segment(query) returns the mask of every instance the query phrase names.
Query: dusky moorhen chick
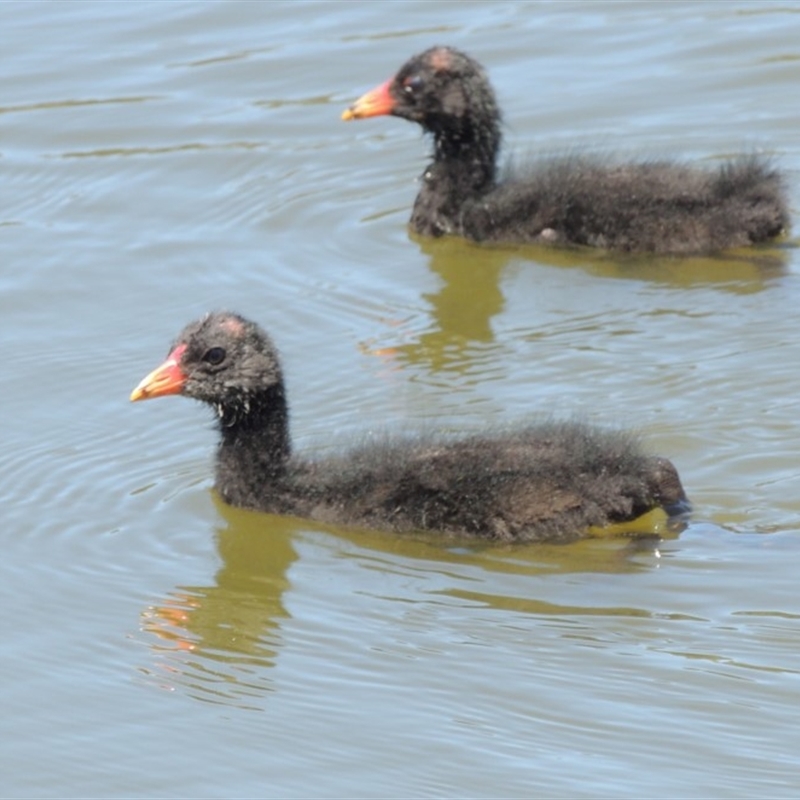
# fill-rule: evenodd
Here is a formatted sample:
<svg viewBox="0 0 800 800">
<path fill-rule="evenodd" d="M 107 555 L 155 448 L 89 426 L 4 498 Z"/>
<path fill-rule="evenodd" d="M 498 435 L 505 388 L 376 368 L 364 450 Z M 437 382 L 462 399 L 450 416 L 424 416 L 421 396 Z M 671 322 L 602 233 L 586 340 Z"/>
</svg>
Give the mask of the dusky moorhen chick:
<svg viewBox="0 0 800 800">
<path fill-rule="evenodd" d="M 515 175 L 499 176 L 497 163 L 501 140 L 501 116 L 493 89 L 480 63 L 454 48 L 438 46 L 410 58 L 394 77 L 364 95 L 342 114 L 344 121 L 389 114 L 418 123 L 434 140 L 433 160 L 425 169 L 410 221 L 413 231 L 425 235 L 455 234 L 477 242 L 534 243 L 585 245 L 627 252 L 682 255 L 713 253 L 724 249 L 766 242 L 788 228 L 788 205 L 781 175 L 765 160 L 751 156 L 727 162 L 713 169 L 700 169 L 666 161 L 631 163 L 605 163 L 601 160 L 577 156 L 543 161 Z"/>
<path fill-rule="evenodd" d="M 219 311 L 190 324 L 178 336 L 165 361 L 133 390 L 131 401 L 177 393 L 203 401 L 215 409 L 220 437 L 216 461 L 216 490 L 232 505 L 278 514 L 287 514 L 331 523 L 400 532 L 432 530 L 450 534 L 505 541 L 567 541 L 587 534 L 589 528 L 632 520 L 659 506 L 670 515 L 686 512 L 689 506 L 676 470 L 668 460 L 644 454 L 631 434 L 595 429 L 583 424 L 554 422 L 462 437 L 423 435 L 412 438 L 382 438 L 332 458 L 299 457 L 292 454 L 285 389 L 278 354 L 271 340 L 256 324 L 232 313 Z"/>
</svg>

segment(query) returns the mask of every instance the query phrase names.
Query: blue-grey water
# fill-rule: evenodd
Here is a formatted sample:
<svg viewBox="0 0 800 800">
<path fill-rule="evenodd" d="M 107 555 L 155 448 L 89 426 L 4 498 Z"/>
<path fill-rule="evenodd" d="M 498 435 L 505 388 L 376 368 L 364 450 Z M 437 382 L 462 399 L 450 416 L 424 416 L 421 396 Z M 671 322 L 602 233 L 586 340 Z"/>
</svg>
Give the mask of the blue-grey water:
<svg viewBox="0 0 800 800">
<path fill-rule="evenodd" d="M 0 300 L 4 423 L 0 491 L 0 794 L 5 797 L 797 797 L 799 793 L 800 595 L 796 574 L 800 541 L 800 250 L 800 105 L 800 3 L 766 1 L 475 3 L 59 2 L 0 3 Z M 458 430 L 553 414 L 636 428 L 651 448 L 676 462 L 695 507 L 689 526 L 654 546 L 601 537 L 566 547 L 483 547 L 338 530 L 224 507 L 211 492 L 214 435 L 208 411 L 181 398 L 131 406 L 127 396 L 185 323 L 210 308 L 232 308 L 265 324 L 284 355 L 297 449 L 329 449 L 374 430 L 434 427 Z M 338 115 L 359 94 L 388 77 L 408 56 L 438 42 L 461 47 L 486 64 L 505 112 L 506 154 L 516 160 L 574 151 L 713 163 L 740 152 L 768 153 L 787 176 L 796 231 L 773 247 L 709 259 L 657 260 L 542 249 L 491 248 L 411 238 L 405 226 L 428 146 L 415 127 L 394 118 L 343 124 Z"/>
</svg>

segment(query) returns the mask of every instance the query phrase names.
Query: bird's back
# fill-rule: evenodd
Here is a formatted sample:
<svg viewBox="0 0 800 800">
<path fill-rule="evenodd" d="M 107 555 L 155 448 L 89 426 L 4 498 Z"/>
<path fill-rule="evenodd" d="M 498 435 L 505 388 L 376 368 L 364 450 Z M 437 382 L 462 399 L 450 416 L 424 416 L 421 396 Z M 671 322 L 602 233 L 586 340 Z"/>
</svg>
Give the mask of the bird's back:
<svg viewBox="0 0 800 800">
<path fill-rule="evenodd" d="M 635 519 L 655 507 L 686 503 L 677 473 L 668 461 L 644 455 L 630 434 L 599 430 L 573 423 L 554 423 L 527 427 L 490 436 L 479 435 L 458 439 L 427 437 L 400 440 L 383 437 L 335 459 L 296 463 L 289 482 L 297 504 L 294 513 L 328 522 L 396 531 L 432 530 L 509 541 L 567 540 L 579 537 L 589 527 Z"/>
<path fill-rule="evenodd" d="M 548 161 L 533 168 L 526 174 L 502 182 L 495 190 L 464 206 L 460 222 L 464 236 L 477 241 L 529 241 L 593 246 L 623 251 L 681 255 L 711 253 L 724 249 L 755 244 L 774 238 L 788 227 L 787 203 L 781 175 L 762 159 L 751 157 L 727 163 L 714 170 L 704 170 L 667 162 L 616 164 L 581 158 Z"/>
</svg>

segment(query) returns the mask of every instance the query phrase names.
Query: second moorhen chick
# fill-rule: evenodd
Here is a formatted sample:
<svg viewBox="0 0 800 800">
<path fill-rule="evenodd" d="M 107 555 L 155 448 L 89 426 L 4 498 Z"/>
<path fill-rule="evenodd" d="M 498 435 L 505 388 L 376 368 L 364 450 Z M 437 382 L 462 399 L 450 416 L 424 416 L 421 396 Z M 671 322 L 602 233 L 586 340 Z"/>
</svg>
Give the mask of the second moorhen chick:
<svg viewBox="0 0 800 800">
<path fill-rule="evenodd" d="M 500 177 L 497 163 L 501 140 L 501 116 L 495 95 L 483 67 L 468 55 L 451 47 L 434 47 L 408 60 L 394 77 L 364 95 L 341 115 L 346 120 L 391 114 L 417 123 L 434 139 L 433 161 L 425 169 L 410 221 L 413 231 L 426 235 L 456 234 L 477 241 L 586 245 L 626 252 L 685 255 L 711 253 L 725 249 L 764 242 L 782 233 L 788 226 L 789 214 L 782 177 L 766 160 L 753 156 L 726 162 L 714 169 L 694 168 L 666 161 L 616 164 L 579 156 L 538 162 L 519 174 Z"/>
</svg>

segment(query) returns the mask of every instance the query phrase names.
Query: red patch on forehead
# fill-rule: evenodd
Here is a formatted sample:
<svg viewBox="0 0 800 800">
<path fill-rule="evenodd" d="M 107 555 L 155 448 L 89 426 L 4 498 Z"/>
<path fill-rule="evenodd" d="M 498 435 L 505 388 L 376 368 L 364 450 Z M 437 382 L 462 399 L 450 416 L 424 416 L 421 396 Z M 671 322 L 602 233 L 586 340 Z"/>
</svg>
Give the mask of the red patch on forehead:
<svg viewBox="0 0 800 800">
<path fill-rule="evenodd" d="M 166 361 L 172 361 L 176 364 L 179 364 L 182 357 L 188 346 L 184 343 L 176 346 L 169 354 Z"/>
<path fill-rule="evenodd" d="M 452 63 L 451 54 L 446 48 L 438 48 L 431 53 L 430 58 L 430 64 L 435 71 L 445 71 L 449 69 Z"/>
<path fill-rule="evenodd" d="M 244 326 L 242 322 L 235 318 L 226 318 L 220 323 L 220 327 L 231 334 L 238 337 L 244 334 Z"/>
</svg>

